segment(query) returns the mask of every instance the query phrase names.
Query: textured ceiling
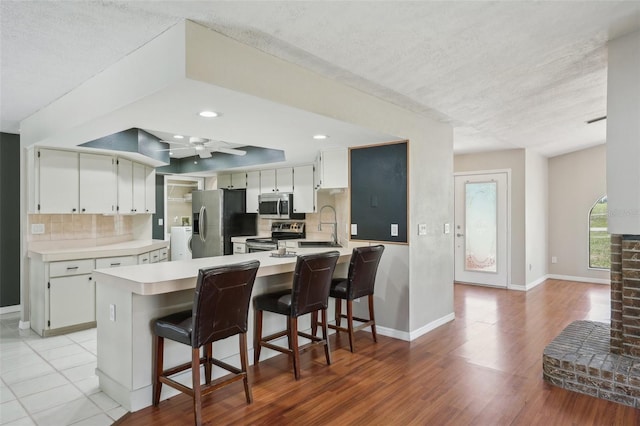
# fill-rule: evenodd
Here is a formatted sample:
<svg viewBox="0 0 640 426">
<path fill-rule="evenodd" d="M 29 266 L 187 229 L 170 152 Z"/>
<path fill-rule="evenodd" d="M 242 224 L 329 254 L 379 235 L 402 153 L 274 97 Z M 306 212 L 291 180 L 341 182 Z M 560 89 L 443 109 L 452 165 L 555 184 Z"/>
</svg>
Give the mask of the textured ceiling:
<svg viewBox="0 0 640 426">
<path fill-rule="evenodd" d="M 0 105 L 2 131 L 17 132 L 20 121 L 62 96 L 183 19 L 189 19 L 257 48 L 408 108 L 453 124 L 455 152 L 470 152 L 525 147 L 552 156 L 605 142 L 605 121 L 586 126 L 585 121 L 606 114 L 606 45 L 609 40 L 640 28 L 640 1 L 608 2 L 416 2 L 394 1 L 358 2 L 209 2 L 133 1 L 118 2 L 2 1 L 0 5 L 1 40 Z"/>
</svg>

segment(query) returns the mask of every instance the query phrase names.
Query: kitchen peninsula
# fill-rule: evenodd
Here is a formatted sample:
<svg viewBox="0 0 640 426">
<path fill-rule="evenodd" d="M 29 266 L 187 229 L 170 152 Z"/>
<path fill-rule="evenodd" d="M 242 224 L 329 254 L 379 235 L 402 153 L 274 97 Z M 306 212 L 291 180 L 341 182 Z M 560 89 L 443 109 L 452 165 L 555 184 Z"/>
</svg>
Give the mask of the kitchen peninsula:
<svg viewBox="0 0 640 426">
<path fill-rule="evenodd" d="M 137 411 L 152 404 L 152 339 L 151 320 L 181 310 L 189 309 L 192 304 L 199 269 L 242 262 L 252 259 L 260 260 L 260 265 L 253 291 L 253 295 L 290 287 L 296 261 L 296 257 L 272 258 L 269 252 L 259 252 L 144 265 L 127 266 L 111 269 L 98 269 L 93 272 L 96 289 L 97 353 L 97 372 L 101 390 L 130 411 Z M 239 365 L 235 335 L 227 340 L 216 342 L 213 349 L 219 358 L 233 365 Z M 176 365 L 190 360 L 190 352 L 182 345 L 167 341 L 165 345 L 165 366 Z M 307 254 L 333 250 L 340 252 L 336 274 L 346 275 L 352 249 L 301 248 L 296 250 L 297 254 Z M 266 333 L 282 329 L 282 318 L 265 316 L 263 326 Z M 250 305 L 248 341 L 253 343 L 253 309 Z M 166 399 L 178 392 L 165 385 L 160 399 Z M 301 329 L 310 327 L 308 317 L 300 325 Z M 277 352 L 263 351 L 265 357 L 274 356 Z M 190 384 L 190 373 L 182 376 Z M 221 373 L 214 369 L 214 376 Z"/>
</svg>

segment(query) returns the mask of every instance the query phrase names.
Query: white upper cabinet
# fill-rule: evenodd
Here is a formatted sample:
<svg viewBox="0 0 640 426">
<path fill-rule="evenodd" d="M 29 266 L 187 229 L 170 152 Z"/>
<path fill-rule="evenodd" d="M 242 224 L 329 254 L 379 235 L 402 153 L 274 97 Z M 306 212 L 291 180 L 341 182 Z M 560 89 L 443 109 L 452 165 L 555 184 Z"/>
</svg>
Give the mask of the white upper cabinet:
<svg viewBox="0 0 640 426">
<path fill-rule="evenodd" d="M 94 214 L 115 213 L 117 193 L 117 186 L 115 164 L 114 158 L 110 156 L 84 153 L 79 153 L 79 165 L 80 207 L 80 212 Z"/>
<path fill-rule="evenodd" d="M 155 185 L 156 177 L 156 173 L 154 168 L 147 166 L 145 168 L 146 181 L 145 186 L 145 213 L 156 213 L 156 183 Z"/>
<path fill-rule="evenodd" d="M 145 194 L 146 182 L 146 169 L 144 165 L 137 163 L 133 163 L 133 168 L 132 207 L 133 213 L 145 213 L 146 192 Z"/>
<path fill-rule="evenodd" d="M 311 213 L 315 212 L 316 192 L 314 186 L 314 169 L 313 165 L 306 165 L 302 166 L 293 167 L 293 195 L 294 193 L 293 201 L 294 213 Z"/>
<path fill-rule="evenodd" d="M 43 149 L 37 150 L 36 169 L 35 205 L 33 209 L 34 213 L 75 213 L 79 211 L 79 187 L 78 152 Z"/>
<path fill-rule="evenodd" d="M 261 193 L 276 192 L 276 169 L 272 169 L 268 170 L 260 170 L 260 189 Z"/>
<path fill-rule="evenodd" d="M 217 189 L 245 189 L 247 185 L 247 179 L 246 172 L 241 172 L 237 173 L 218 175 L 217 178 Z"/>
<path fill-rule="evenodd" d="M 293 168 L 283 168 L 281 169 L 276 169 L 276 192 L 288 193 L 293 192 Z"/>
<path fill-rule="evenodd" d="M 326 189 L 337 188 L 347 188 L 349 181 L 348 148 L 340 148 L 338 149 L 333 149 L 320 152 L 317 171 L 319 176 L 318 187 Z"/>
<path fill-rule="evenodd" d="M 118 186 L 117 184 L 118 204 L 117 209 L 119 213 L 124 214 L 133 213 L 134 208 L 133 205 L 133 164 L 130 160 L 119 158 L 117 162 L 117 178 Z"/>
<path fill-rule="evenodd" d="M 261 192 L 260 187 L 260 171 L 251 171 L 246 174 L 247 178 L 246 193 L 246 213 L 258 213 L 258 197 Z"/>
</svg>

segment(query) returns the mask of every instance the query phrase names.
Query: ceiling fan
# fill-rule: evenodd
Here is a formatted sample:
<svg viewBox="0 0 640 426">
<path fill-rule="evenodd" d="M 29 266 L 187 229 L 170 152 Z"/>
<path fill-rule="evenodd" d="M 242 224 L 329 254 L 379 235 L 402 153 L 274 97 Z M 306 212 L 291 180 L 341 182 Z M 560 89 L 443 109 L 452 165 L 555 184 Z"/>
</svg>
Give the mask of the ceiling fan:
<svg viewBox="0 0 640 426">
<path fill-rule="evenodd" d="M 222 146 L 220 145 L 229 145 L 228 142 L 197 137 L 190 137 L 188 142 L 170 141 L 163 140 L 163 141 L 172 145 L 179 145 L 182 147 L 175 148 L 163 149 L 158 151 L 194 150 L 198 154 L 200 158 L 211 158 L 211 152 L 219 152 L 227 154 L 242 156 L 247 154 L 245 150 Z"/>
</svg>

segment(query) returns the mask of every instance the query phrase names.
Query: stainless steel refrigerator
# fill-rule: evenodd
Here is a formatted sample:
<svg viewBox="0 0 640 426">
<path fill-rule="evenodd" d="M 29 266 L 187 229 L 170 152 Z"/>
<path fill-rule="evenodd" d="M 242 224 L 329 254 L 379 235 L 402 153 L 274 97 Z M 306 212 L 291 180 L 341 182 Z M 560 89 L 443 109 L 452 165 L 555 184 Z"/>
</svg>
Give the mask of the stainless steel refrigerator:
<svg viewBox="0 0 640 426">
<path fill-rule="evenodd" d="M 233 253 L 231 237 L 236 236 L 242 236 L 257 235 L 257 213 L 246 213 L 246 190 L 233 190 L 219 189 L 217 190 L 194 191 L 192 198 L 192 212 L 193 216 L 192 227 L 192 258 L 200 258 L 224 255 Z"/>
</svg>

